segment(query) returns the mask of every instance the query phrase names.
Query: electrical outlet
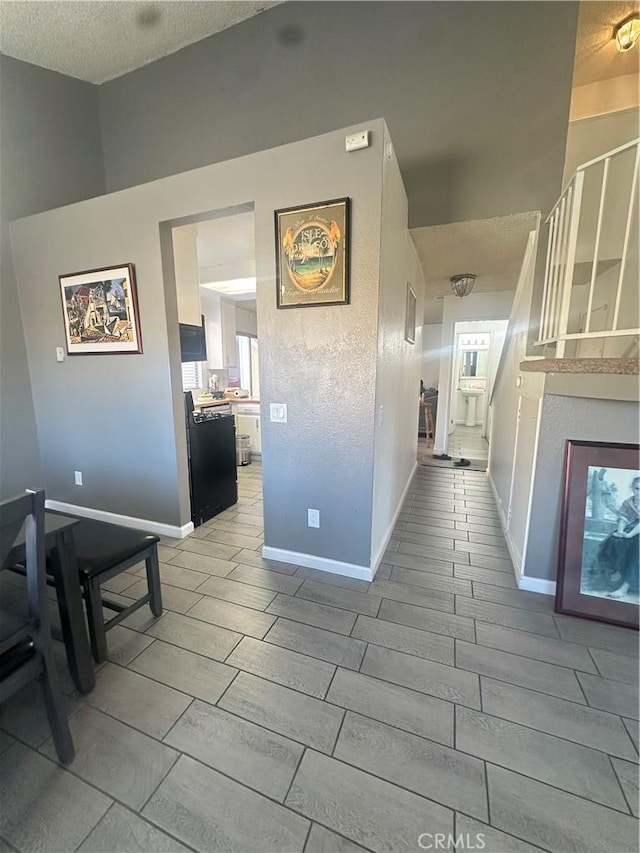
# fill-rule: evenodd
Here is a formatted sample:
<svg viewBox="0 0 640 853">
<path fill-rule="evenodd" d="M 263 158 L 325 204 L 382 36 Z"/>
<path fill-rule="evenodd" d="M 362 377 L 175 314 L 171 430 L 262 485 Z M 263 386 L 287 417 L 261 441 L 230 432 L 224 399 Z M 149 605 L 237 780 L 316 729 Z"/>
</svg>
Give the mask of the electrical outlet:
<svg viewBox="0 0 640 853">
<path fill-rule="evenodd" d="M 75 471 L 75 484 L 79 486 L 83 486 L 83 481 L 82 472 L 80 471 Z"/>
<path fill-rule="evenodd" d="M 318 509 L 308 508 L 308 527 L 315 528 L 320 528 L 320 513 Z"/>
</svg>

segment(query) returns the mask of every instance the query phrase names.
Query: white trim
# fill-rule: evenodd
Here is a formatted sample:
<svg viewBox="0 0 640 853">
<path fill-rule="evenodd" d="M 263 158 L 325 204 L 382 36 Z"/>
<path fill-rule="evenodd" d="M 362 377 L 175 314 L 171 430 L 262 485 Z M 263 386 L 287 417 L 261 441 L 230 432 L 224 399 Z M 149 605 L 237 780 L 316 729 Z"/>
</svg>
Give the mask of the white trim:
<svg viewBox="0 0 640 853">
<path fill-rule="evenodd" d="M 556 592 L 556 582 L 550 580 L 532 577 L 524 575 L 519 579 L 519 590 L 528 591 L 546 595 L 555 596 Z"/>
<path fill-rule="evenodd" d="M 640 137 L 634 139 L 595 158 L 580 165 L 576 168 L 575 172 L 582 171 L 604 160 L 612 157 L 625 151 L 626 150 L 634 147 L 640 145 Z"/>
<path fill-rule="evenodd" d="M 373 578 L 381 561 L 388 544 L 392 536 L 398 517 L 401 512 L 407 495 L 418 467 L 418 462 L 416 460 L 400 497 L 397 508 L 391 521 L 384 539 L 374 559 L 372 559 L 370 569 Z"/>
<path fill-rule="evenodd" d="M 498 491 L 489 469 L 487 471 L 487 477 L 494 496 L 494 500 L 500 517 L 503 535 L 510 555 L 516 581 L 517 583 L 521 577 L 522 565 L 522 559 L 514 543 L 509 531 L 503 505 L 500 499 Z"/>
<path fill-rule="evenodd" d="M 194 526 L 192 522 L 180 526 L 161 523 L 149 520 L 71 504 L 54 500 L 46 499 L 45 504 L 46 508 L 78 516 L 149 532 L 173 538 L 184 538 L 194 531 Z"/>
<path fill-rule="evenodd" d="M 531 469 L 531 480 L 529 486 L 529 490 L 527 512 L 525 523 L 522 564 L 520 574 L 520 580 L 524 579 L 526 567 L 526 557 L 528 549 L 531 521 L 533 497 L 536 477 L 536 470 L 539 445 L 544 395 L 544 386 L 543 393 L 538 400 L 538 404 L 533 454 Z"/>
<path fill-rule="evenodd" d="M 373 580 L 373 573 L 371 568 L 343 562 L 308 554 L 267 546 L 263 546 L 262 551 L 263 558 L 300 566 L 368 581 Z"/>
<path fill-rule="evenodd" d="M 384 539 L 370 567 L 357 565 L 305 553 L 291 551 L 264 545 L 262 549 L 263 558 L 305 567 L 367 581 L 372 581 L 391 537 L 398 517 L 400 513 L 418 467 L 417 459 L 407 480 L 395 512 Z"/>
</svg>

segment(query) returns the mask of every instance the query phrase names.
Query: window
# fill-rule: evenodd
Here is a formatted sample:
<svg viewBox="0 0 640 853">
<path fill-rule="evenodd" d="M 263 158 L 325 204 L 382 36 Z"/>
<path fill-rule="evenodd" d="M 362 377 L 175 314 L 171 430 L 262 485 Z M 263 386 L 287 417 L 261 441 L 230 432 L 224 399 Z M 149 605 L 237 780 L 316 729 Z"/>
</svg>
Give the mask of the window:
<svg viewBox="0 0 640 853">
<path fill-rule="evenodd" d="M 182 370 L 182 375 L 183 391 L 187 391 L 202 388 L 202 362 L 185 362 L 181 364 Z"/>
<path fill-rule="evenodd" d="M 240 375 L 240 387 L 249 391 L 249 394 L 252 399 L 259 399 L 260 394 L 259 383 L 259 375 L 258 342 L 257 338 L 248 335 L 240 334 L 236 336 L 238 352 L 238 360 Z"/>
</svg>

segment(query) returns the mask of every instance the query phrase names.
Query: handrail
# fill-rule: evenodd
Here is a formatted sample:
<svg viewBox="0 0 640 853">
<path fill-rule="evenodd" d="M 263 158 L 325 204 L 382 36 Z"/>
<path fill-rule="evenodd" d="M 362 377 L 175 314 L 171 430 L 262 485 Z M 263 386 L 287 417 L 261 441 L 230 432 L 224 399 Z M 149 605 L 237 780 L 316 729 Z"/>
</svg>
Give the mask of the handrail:
<svg viewBox="0 0 640 853">
<path fill-rule="evenodd" d="M 576 167 L 572 175 L 565 185 L 558 199 L 552 208 L 545 221 L 547 223 L 566 192 L 578 173 L 583 171 L 598 163 L 611 158 L 624 151 L 635 146 L 640 145 L 640 137 L 635 139 L 580 165 Z"/>
<path fill-rule="evenodd" d="M 566 342 L 594 338 L 608 338 L 638 335 L 640 322 L 634 318 L 625 316 L 626 328 L 619 328 L 623 293 L 630 285 L 625 279 L 628 257 L 636 236 L 632 225 L 637 203 L 637 186 L 640 163 L 640 137 L 588 161 L 577 168 L 546 220 L 549 227 L 547 255 L 544 272 L 544 286 L 537 346 L 556 344 L 556 358 L 564 357 Z M 619 221 L 620 225 L 613 237 L 619 239 L 620 267 L 615 295 L 611 293 L 611 303 L 614 308 L 613 317 L 607 316 L 601 330 L 592 331 L 591 316 L 594 312 L 594 293 L 598 277 L 603 228 L 606 219 L 609 223 L 609 240 L 612 236 L 611 224 Z M 599 183 L 595 232 L 589 239 L 588 251 L 592 252 L 590 276 L 586 293 L 574 288 L 574 275 L 583 204 L 583 186 L 590 170 L 601 163 L 603 168 L 591 174 L 590 181 Z M 628 191 L 609 193 L 611 161 L 633 148 L 636 154 L 633 162 L 627 158 L 620 163 L 627 172 L 621 176 Z M 580 310 L 583 298 L 587 301 L 584 325 L 576 332 L 574 306 Z M 591 191 L 587 198 L 594 197 Z"/>
<path fill-rule="evenodd" d="M 637 138 L 591 160 L 579 166 L 575 170 L 575 172 L 582 171 L 604 160 L 609 159 L 628 149 L 640 145 L 640 137 Z"/>
</svg>

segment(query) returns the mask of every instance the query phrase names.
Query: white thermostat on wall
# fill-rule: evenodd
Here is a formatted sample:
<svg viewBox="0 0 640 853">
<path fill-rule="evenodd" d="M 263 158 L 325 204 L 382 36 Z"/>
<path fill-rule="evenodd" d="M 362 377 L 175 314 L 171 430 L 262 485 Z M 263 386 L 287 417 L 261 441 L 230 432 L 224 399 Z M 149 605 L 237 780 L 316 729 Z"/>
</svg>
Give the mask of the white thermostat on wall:
<svg viewBox="0 0 640 853">
<path fill-rule="evenodd" d="M 346 151 L 351 152 L 360 149 L 369 147 L 369 131 L 363 131 L 358 133 L 352 134 L 346 137 Z"/>
</svg>

